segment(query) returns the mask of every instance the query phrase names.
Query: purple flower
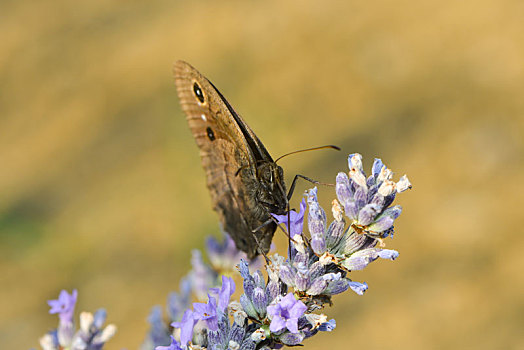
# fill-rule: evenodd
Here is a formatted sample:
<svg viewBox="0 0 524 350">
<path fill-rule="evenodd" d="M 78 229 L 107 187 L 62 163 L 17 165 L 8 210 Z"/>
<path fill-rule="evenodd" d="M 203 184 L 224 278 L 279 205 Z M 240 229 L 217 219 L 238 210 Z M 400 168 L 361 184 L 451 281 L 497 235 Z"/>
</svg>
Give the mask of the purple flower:
<svg viewBox="0 0 524 350">
<path fill-rule="evenodd" d="M 372 167 L 372 174 L 367 179 L 362 167 L 362 156 L 356 153 L 349 156 L 348 161 L 349 173 L 338 173 L 336 180 L 336 191 L 339 201 L 344 207 L 346 216 L 350 219 L 349 223 L 353 231 L 376 238 L 384 238 L 392 235 L 394 220 L 400 215 L 401 209 L 398 205 L 391 207 L 397 193 L 403 192 L 411 188 L 411 184 L 405 175 L 397 182 L 392 182 L 393 172 L 385 166 L 381 160 L 377 158 Z"/>
<path fill-rule="evenodd" d="M 218 325 L 217 306 L 216 299 L 208 294 L 208 303 L 193 303 L 194 314 L 193 317 L 198 320 L 202 320 L 206 321 L 207 325 L 208 325 L 209 329 L 214 331 L 218 330 Z"/>
<path fill-rule="evenodd" d="M 182 350 L 179 343 L 177 342 L 175 338 L 171 335 L 171 344 L 168 346 L 157 346 L 156 345 L 155 350 Z"/>
<path fill-rule="evenodd" d="M 203 259 L 202 254 L 199 250 L 193 250 L 191 259 L 192 269 L 188 277 L 191 282 L 192 291 L 194 292 L 199 300 L 204 300 L 210 288 L 214 286 L 217 277 L 217 273 L 213 270 L 205 263 Z"/>
<path fill-rule="evenodd" d="M 292 333 L 298 333 L 298 319 L 303 316 L 307 308 L 303 302 L 295 299 L 293 293 L 289 293 L 278 302 L 278 303 L 267 306 L 267 312 L 271 319 L 270 330 L 272 332 L 277 332 L 286 328 Z"/>
<path fill-rule="evenodd" d="M 291 232 L 291 238 L 298 234 L 302 234 L 303 227 L 304 215 L 306 207 L 306 202 L 304 198 L 300 204 L 300 209 L 298 213 L 292 209 L 289 213 L 289 221 L 288 218 L 288 214 L 281 215 L 271 214 L 278 222 L 278 224 L 284 224 L 287 231 L 289 222 L 289 228 Z"/>
<path fill-rule="evenodd" d="M 160 306 L 155 306 L 151 311 L 148 320 L 150 327 L 147 338 L 147 341 L 151 341 L 152 345 L 156 345 L 167 344 L 169 340 L 169 331 L 167 326 L 164 322 L 162 315 L 162 310 Z"/>
<path fill-rule="evenodd" d="M 222 312 L 226 309 L 229 303 L 229 301 L 234 292 L 235 292 L 236 286 L 232 278 L 227 277 L 223 275 L 222 278 L 222 286 L 218 294 L 218 310 Z"/>
<path fill-rule="evenodd" d="M 185 347 L 192 339 L 193 334 L 193 330 L 196 320 L 193 314 L 194 314 L 192 310 L 189 309 L 184 312 L 181 322 L 174 322 L 170 325 L 176 328 L 180 328 L 181 332 L 180 335 L 180 339 L 181 345 Z"/>
<path fill-rule="evenodd" d="M 214 237 L 209 237 L 206 241 L 206 249 L 209 260 L 213 268 L 218 271 L 229 271 L 233 269 L 235 265 L 239 263 L 240 259 L 247 259 L 247 254 L 237 249 L 236 245 L 229 235 L 225 234 L 224 233 L 222 242 L 220 242 Z"/>
<path fill-rule="evenodd" d="M 75 288 L 70 295 L 65 289 L 61 291 L 57 300 L 49 300 L 48 304 L 51 308 L 49 312 L 50 314 L 54 314 L 58 313 L 61 323 L 73 323 L 73 316 L 78 294 L 77 290 Z"/>
<path fill-rule="evenodd" d="M 187 276 L 181 280 L 180 285 L 180 293 L 174 292 L 170 293 L 168 299 L 168 303 L 167 307 L 169 318 L 170 316 L 171 321 L 179 320 L 181 317 L 185 309 L 189 308 L 192 290 L 191 279 Z"/>
</svg>

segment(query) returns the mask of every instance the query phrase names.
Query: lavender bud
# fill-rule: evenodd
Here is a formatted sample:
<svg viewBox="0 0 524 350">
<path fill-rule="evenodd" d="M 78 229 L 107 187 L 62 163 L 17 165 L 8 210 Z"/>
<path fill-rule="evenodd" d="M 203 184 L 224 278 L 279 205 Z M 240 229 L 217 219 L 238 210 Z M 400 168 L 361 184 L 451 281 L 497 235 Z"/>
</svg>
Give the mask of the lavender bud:
<svg viewBox="0 0 524 350">
<path fill-rule="evenodd" d="M 242 294 L 240 297 L 240 302 L 244 311 L 245 311 L 248 316 L 254 318 L 254 319 L 258 319 L 258 315 L 254 306 L 250 299 L 245 295 L 247 294 Z"/>
<path fill-rule="evenodd" d="M 336 181 L 336 193 L 339 201 L 344 205 L 351 200 L 352 200 L 353 194 L 350 183 L 348 175 L 345 173 L 341 172 L 337 174 Z"/>
<path fill-rule="evenodd" d="M 322 293 L 326 288 L 328 284 L 328 282 L 321 277 L 320 277 L 316 279 L 315 279 L 311 285 L 311 287 L 305 292 L 309 295 L 318 295 Z"/>
<path fill-rule="evenodd" d="M 278 339 L 284 344 L 290 346 L 298 345 L 303 341 L 305 337 L 303 333 L 304 332 L 294 333 L 286 332 L 279 336 L 278 335 Z"/>
<path fill-rule="evenodd" d="M 367 204 L 360 210 L 359 215 L 358 221 L 359 225 L 366 226 L 370 224 L 375 218 L 381 210 L 382 208 L 379 206 L 375 204 Z"/>
<path fill-rule="evenodd" d="M 257 313 L 260 317 L 258 318 L 264 318 L 266 313 L 266 309 L 268 302 L 264 289 L 260 288 L 261 287 L 256 287 L 254 290 L 252 301 L 254 307 Z"/>
</svg>

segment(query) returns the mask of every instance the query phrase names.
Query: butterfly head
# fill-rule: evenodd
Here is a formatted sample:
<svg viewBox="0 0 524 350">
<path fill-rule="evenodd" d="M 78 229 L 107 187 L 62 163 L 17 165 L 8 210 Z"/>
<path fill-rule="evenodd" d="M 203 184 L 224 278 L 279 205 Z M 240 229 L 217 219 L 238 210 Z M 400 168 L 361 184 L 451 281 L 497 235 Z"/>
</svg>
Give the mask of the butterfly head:
<svg viewBox="0 0 524 350">
<path fill-rule="evenodd" d="M 260 203 L 271 213 L 282 215 L 286 212 L 288 202 L 287 197 L 285 184 L 284 180 L 283 169 L 274 162 L 264 162 L 257 167 L 257 176 L 260 185 L 258 198 Z"/>
</svg>

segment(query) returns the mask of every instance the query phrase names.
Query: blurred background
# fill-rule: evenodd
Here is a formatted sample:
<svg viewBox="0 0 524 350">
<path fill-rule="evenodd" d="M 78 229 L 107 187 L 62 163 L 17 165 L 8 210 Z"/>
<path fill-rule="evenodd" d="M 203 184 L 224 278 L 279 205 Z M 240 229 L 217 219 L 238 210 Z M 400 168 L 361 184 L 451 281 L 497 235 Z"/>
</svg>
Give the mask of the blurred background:
<svg viewBox="0 0 524 350">
<path fill-rule="evenodd" d="M 319 151 L 289 157 L 281 162 L 289 182 L 296 173 L 332 183 L 338 171 L 347 171 L 347 153 L 361 152 L 368 172 L 374 157 L 379 157 L 400 176 L 407 173 L 415 188 L 397 198 L 405 210 L 396 223 L 396 236 L 386 244 L 401 253 L 397 262 L 379 261 L 351 277 L 371 287 L 363 298 L 349 292 L 334 298 L 335 306 L 324 311 L 338 321 L 336 331 L 306 341 L 306 349 L 342 348 L 403 349 L 524 349 L 524 238 L 522 230 L 524 150 L 524 2 L 504 0 L 450 1 L 173 1 L 2 1 L 0 7 L 0 198 L 0 349 L 38 348 L 38 338 L 57 324 L 57 316 L 48 314 L 47 300 L 56 298 L 61 289 L 79 289 L 77 311 L 107 308 L 109 321 L 120 327 L 107 349 L 137 349 L 148 328 L 146 319 L 152 305 L 164 305 L 169 291 L 177 290 L 179 280 L 190 268 L 190 249 L 203 247 L 206 234 L 219 234 L 218 221 L 211 207 L 197 150 L 178 103 L 171 71 L 174 60 L 185 59 L 212 80 L 263 141 L 274 157 L 298 149 L 325 144 L 338 144 L 344 151 Z M 319 189 L 326 211 L 335 195 L 331 188 Z M 293 201 L 296 207 L 309 183 L 300 183 Z M 280 251 L 287 245 L 281 234 L 275 240 Z"/>
</svg>

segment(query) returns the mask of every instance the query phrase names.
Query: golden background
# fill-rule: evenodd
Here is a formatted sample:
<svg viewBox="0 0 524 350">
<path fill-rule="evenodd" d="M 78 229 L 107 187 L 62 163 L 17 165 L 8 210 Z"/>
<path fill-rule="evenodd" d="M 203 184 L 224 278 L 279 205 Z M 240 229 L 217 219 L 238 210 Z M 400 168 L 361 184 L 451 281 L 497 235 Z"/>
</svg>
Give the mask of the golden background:
<svg viewBox="0 0 524 350">
<path fill-rule="evenodd" d="M 137 349 L 147 330 L 146 318 L 152 305 L 165 303 L 169 291 L 178 289 L 179 278 L 189 270 L 190 249 L 203 247 L 205 235 L 219 233 L 216 214 L 212 211 L 197 150 L 179 106 L 171 72 L 173 61 L 184 58 L 214 82 L 262 139 L 274 157 L 293 150 L 325 144 L 338 144 L 344 151 L 317 151 L 281 160 L 289 182 L 296 172 L 324 181 L 333 181 L 337 172 L 347 170 L 347 153 L 362 152 L 368 173 L 375 155 L 396 172 L 396 179 L 406 172 L 415 188 L 397 197 L 404 210 L 396 225 L 397 234 L 387 245 L 401 253 L 397 262 L 379 261 L 351 277 L 371 286 L 363 298 L 349 292 L 334 298 L 335 306 L 324 311 L 337 320 L 337 330 L 306 340 L 306 349 L 345 348 L 389 349 L 524 349 L 524 238 L 522 226 L 524 186 L 524 3 L 520 1 L 203 1 L 51 1 L 5 1 L 0 4 L 0 323 L 0 349 L 38 348 L 38 338 L 58 323 L 56 315 L 49 315 L 46 300 L 56 298 L 61 288 L 80 290 L 77 311 L 106 307 L 109 321 L 120 328 L 106 349 Z M 319 189 L 326 211 L 334 194 L 331 188 Z M 295 207 L 308 183 L 301 182 L 294 199 Z M 285 242 L 279 233 L 276 244 L 285 250 Z"/>
</svg>

